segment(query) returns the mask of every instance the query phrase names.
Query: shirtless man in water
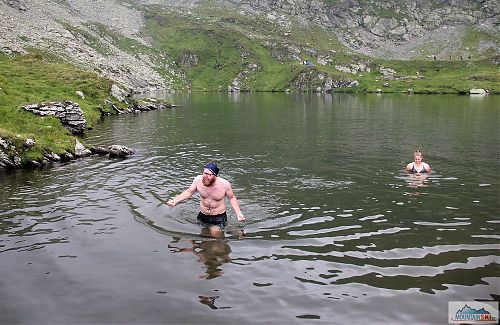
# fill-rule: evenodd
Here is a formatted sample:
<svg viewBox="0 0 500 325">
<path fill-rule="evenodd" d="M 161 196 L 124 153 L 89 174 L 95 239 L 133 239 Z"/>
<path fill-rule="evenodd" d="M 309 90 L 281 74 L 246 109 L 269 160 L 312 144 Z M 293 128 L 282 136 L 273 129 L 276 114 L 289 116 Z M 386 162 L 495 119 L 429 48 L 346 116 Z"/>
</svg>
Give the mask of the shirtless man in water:
<svg viewBox="0 0 500 325">
<path fill-rule="evenodd" d="M 204 167 L 203 174 L 196 176 L 190 187 L 177 196 L 167 201 L 168 206 L 173 207 L 190 197 L 197 192 L 199 193 L 201 198 L 200 203 L 200 211 L 198 215 L 198 220 L 205 224 L 222 228 L 227 224 L 227 219 L 225 197 L 227 196 L 232 207 L 236 214 L 239 221 L 244 221 L 245 217 L 241 212 L 238 201 L 232 190 L 230 182 L 218 176 L 219 168 L 215 163 L 211 162 Z"/>
</svg>

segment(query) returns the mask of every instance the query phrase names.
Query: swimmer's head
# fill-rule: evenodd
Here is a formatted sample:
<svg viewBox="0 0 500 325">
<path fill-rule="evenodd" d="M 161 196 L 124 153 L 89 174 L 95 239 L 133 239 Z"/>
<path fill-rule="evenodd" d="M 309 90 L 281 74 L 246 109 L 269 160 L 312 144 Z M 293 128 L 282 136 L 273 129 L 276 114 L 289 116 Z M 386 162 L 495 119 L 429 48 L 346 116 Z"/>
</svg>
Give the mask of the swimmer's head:
<svg viewBox="0 0 500 325">
<path fill-rule="evenodd" d="M 204 168 L 208 170 L 213 174 L 211 175 L 217 176 L 219 172 L 219 169 L 216 163 L 212 162 L 208 162 L 210 163 L 206 164 Z"/>
<path fill-rule="evenodd" d="M 423 158 L 423 155 L 421 151 L 420 150 L 416 150 L 414 153 L 414 161 L 419 165 Z"/>
</svg>

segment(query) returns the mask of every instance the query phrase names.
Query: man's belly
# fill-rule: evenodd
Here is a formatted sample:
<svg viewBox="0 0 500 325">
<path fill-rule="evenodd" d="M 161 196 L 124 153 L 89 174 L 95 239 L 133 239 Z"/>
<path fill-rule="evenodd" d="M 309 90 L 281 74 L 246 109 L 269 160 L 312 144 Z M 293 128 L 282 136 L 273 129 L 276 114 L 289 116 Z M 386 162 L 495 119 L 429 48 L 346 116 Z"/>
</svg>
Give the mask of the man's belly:
<svg viewBox="0 0 500 325">
<path fill-rule="evenodd" d="M 216 215 L 224 213 L 226 211 L 226 207 L 224 203 L 210 204 L 205 204 L 204 202 L 200 202 L 200 211 L 207 215 Z"/>
</svg>

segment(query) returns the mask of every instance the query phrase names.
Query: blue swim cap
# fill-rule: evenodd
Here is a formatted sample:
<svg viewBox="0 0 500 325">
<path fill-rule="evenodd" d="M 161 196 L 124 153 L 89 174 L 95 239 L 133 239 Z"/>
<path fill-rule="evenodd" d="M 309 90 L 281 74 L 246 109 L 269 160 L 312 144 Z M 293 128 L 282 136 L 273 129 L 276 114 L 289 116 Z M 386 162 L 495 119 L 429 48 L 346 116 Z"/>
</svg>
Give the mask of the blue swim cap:
<svg viewBox="0 0 500 325">
<path fill-rule="evenodd" d="M 205 168 L 210 170 L 211 171 L 213 175 L 217 176 L 219 172 L 219 169 L 216 163 L 212 162 L 208 163 L 205 167 Z"/>
</svg>

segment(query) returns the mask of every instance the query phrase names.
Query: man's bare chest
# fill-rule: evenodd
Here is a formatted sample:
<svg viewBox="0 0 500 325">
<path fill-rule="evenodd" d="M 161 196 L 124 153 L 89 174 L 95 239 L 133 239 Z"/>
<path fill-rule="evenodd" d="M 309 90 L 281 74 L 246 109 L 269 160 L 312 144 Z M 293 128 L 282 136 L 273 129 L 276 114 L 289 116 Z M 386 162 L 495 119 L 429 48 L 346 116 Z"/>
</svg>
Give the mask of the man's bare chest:
<svg viewBox="0 0 500 325">
<path fill-rule="evenodd" d="M 205 185 L 200 184 L 197 189 L 200 195 L 203 199 L 208 199 L 216 201 L 219 201 L 224 199 L 225 193 L 224 189 L 222 187 L 215 185 L 209 187 L 203 186 Z"/>
</svg>

